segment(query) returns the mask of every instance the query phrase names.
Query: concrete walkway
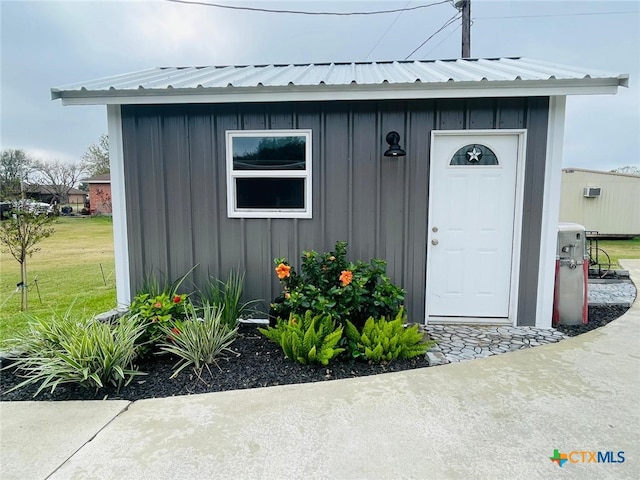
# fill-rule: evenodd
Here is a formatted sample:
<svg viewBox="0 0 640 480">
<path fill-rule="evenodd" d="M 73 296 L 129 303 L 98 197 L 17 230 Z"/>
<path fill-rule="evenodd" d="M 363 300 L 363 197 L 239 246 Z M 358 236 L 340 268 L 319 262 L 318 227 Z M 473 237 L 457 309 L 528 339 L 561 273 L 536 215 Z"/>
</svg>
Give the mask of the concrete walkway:
<svg viewBox="0 0 640 480">
<path fill-rule="evenodd" d="M 624 316 L 601 329 L 553 344 L 462 363 L 356 379 L 140 401 L 136 402 L 0 402 L 0 478 L 7 479 L 230 479 L 395 479 L 399 478 L 466 479 L 550 479 L 640 479 L 640 305 L 637 301 Z M 624 463 L 587 463 L 592 455 L 577 452 L 598 452 L 618 461 L 622 455 Z M 624 262 L 637 286 L 640 280 L 640 261 Z M 549 460 L 555 450 L 571 459 L 561 467 Z"/>
</svg>

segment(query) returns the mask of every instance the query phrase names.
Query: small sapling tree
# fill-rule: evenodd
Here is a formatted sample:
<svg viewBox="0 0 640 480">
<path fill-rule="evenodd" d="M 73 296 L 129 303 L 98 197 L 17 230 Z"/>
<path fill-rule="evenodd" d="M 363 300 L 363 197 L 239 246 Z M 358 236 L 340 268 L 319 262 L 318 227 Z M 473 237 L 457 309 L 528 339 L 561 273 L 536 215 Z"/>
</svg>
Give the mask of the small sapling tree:
<svg viewBox="0 0 640 480">
<path fill-rule="evenodd" d="M 54 229 L 50 226 L 54 218 L 42 213 L 28 211 L 21 209 L 16 209 L 9 213 L 9 217 L 0 223 L 0 244 L 6 246 L 8 251 L 19 263 L 21 267 L 21 281 L 18 285 L 21 291 L 21 310 L 25 312 L 28 308 L 27 268 L 26 259 L 34 253 L 40 250 L 36 245 L 42 240 L 53 234 Z"/>
</svg>

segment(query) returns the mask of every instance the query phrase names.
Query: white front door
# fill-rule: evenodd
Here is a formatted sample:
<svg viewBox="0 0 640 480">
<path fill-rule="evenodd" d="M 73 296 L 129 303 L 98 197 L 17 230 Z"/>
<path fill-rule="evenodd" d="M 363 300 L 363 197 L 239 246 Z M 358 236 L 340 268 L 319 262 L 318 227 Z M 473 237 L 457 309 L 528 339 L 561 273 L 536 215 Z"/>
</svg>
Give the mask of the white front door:
<svg viewBox="0 0 640 480">
<path fill-rule="evenodd" d="M 519 192 L 519 170 L 522 166 L 524 131 L 436 131 L 432 132 L 427 260 L 427 313 L 429 319 L 444 321 L 467 321 L 510 322 L 515 292 L 514 283 L 518 268 L 514 263 L 514 247 L 520 223 L 516 216 L 521 196 Z"/>
</svg>

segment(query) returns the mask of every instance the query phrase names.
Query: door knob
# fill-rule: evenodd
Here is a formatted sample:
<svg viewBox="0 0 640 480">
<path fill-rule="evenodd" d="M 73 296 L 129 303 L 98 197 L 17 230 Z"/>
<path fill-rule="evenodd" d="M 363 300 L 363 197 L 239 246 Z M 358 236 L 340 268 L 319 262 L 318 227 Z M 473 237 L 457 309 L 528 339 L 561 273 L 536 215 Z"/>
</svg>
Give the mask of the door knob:
<svg viewBox="0 0 640 480">
<path fill-rule="evenodd" d="M 438 245 L 438 243 L 439 243 L 437 239 L 432 239 L 431 242 L 433 246 Z"/>
</svg>

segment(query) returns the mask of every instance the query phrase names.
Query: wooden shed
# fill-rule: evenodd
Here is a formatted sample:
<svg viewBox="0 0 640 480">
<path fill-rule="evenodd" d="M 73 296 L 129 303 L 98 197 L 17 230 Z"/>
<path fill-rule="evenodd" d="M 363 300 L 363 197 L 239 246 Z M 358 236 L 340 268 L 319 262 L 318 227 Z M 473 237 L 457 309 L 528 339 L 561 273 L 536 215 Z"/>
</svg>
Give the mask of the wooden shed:
<svg viewBox="0 0 640 480">
<path fill-rule="evenodd" d="M 385 258 L 393 281 L 408 290 L 407 307 L 411 321 L 474 322 L 550 326 L 551 318 L 566 94 L 615 94 L 629 77 L 520 58 L 466 60 L 158 68 L 52 89 L 52 97 L 67 105 L 106 104 L 109 128 L 118 303 L 127 304 L 146 273 L 156 269 L 176 278 L 198 263 L 200 279 L 208 273 L 223 276 L 235 266 L 245 271 L 247 295 L 270 302 L 280 291 L 273 270 L 272 258 L 285 256 L 295 263 L 303 250 L 329 251 L 337 240 L 348 240 L 351 259 Z M 280 152 L 275 156 L 262 153 L 268 148 Z M 384 156 L 388 150 L 406 155 Z"/>
<path fill-rule="evenodd" d="M 571 222 L 583 225 L 587 231 L 597 231 L 600 236 L 628 238 L 640 235 L 640 175 L 598 171 L 575 168 L 564 168 L 562 172 L 560 214 L 560 220 L 564 222 Z"/>
</svg>

